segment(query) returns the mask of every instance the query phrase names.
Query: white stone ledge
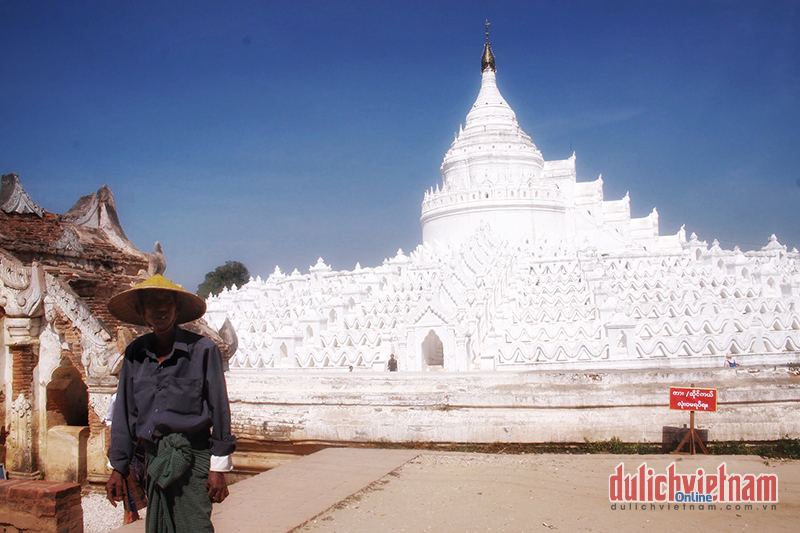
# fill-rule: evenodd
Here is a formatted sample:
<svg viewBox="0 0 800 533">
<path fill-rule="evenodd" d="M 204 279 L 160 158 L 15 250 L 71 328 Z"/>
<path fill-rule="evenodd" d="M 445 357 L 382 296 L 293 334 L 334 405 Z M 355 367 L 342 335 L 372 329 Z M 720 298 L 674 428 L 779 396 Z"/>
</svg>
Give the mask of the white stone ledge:
<svg viewBox="0 0 800 533">
<path fill-rule="evenodd" d="M 553 372 L 498 373 L 351 373 L 335 375 L 329 372 L 275 373 L 250 375 L 234 372 L 227 376 L 235 426 L 242 438 L 272 441 L 409 442 L 577 442 L 618 437 L 625 441 L 661 441 L 661 427 L 687 424 L 688 413 L 668 410 L 669 386 L 694 386 L 719 389 L 719 408 L 717 413 L 698 413 L 698 426 L 709 429 L 713 440 L 774 440 L 787 435 L 800 437 L 800 382 L 783 369 L 756 367 L 734 369 Z"/>
</svg>

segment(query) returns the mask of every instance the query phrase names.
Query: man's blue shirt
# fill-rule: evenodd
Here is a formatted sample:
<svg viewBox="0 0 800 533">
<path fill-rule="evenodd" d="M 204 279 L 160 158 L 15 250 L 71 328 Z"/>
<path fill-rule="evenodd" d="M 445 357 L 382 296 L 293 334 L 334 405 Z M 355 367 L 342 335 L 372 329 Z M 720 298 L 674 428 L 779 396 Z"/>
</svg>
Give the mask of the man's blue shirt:
<svg viewBox="0 0 800 533">
<path fill-rule="evenodd" d="M 191 440 L 204 439 L 210 432 L 209 447 L 212 455 L 225 456 L 234 452 L 236 440 L 231 434 L 230 411 L 220 352 L 215 343 L 208 338 L 177 328 L 173 350 L 161 364 L 150 347 L 155 335 L 150 334 L 137 338 L 127 347 L 119 378 L 119 382 L 111 432 L 110 461 L 114 469 L 124 475 L 128 474 L 128 466 L 138 438 L 157 443 L 160 437 L 173 433 L 182 433 Z"/>
</svg>

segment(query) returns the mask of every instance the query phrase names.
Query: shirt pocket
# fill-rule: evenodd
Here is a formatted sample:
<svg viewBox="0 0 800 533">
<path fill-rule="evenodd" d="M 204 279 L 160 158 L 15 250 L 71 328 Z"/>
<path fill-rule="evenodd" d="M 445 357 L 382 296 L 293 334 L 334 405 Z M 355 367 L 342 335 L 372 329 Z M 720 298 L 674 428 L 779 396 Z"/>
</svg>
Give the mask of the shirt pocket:
<svg viewBox="0 0 800 533">
<path fill-rule="evenodd" d="M 165 383 L 169 397 L 170 410 L 177 413 L 184 414 L 201 414 L 202 410 L 202 404 L 203 380 L 199 378 L 181 378 L 171 377 Z"/>
</svg>

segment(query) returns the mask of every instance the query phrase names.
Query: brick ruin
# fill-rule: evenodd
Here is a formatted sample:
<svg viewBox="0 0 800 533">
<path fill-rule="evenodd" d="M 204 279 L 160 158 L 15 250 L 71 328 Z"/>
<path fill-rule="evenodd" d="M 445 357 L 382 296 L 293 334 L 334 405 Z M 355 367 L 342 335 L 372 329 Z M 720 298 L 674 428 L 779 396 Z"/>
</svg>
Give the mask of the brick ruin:
<svg viewBox="0 0 800 533">
<path fill-rule="evenodd" d="M 111 296 L 151 276 L 165 272 L 166 260 L 158 241 L 152 253 L 144 253 L 132 244 L 119 223 L 112 191 L 106 186 L 82 198 L 65 214 L 48 213 L 27 194 L 16 174 L 3 175 L 0 196 L 0 362 L 0 455 L 10 479 L 104 483 L 109 473 L 106 467 L 107 431 L 104 421 L 126 345 L 147 329 L 120 323 L 105 308 Z M 236 338 L 228 324 L 216 333 L 201 320 L 185 326 L 215 339 L 226 358 L 236 350 Z"/>
<path fill-rule="evenodd" d="M 0 480 L 0 531 L 11 533 L 83 533 L 83 514 L 81 504 L 81 487 L 77 484 L 40 481 Z"/>
</svg>

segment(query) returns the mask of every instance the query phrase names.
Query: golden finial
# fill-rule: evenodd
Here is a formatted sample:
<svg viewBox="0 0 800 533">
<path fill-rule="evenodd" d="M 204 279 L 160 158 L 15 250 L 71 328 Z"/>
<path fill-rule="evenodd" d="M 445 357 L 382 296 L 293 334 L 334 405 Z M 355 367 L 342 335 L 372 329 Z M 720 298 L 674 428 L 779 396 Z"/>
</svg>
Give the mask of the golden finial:
<svg viewBox="0 0 800 533">
<path fill-rule="evenodd" d="M 496 71 L 495 60 L 494 56 L 491 50 L 489 39 L 489 28 L 490 22 L 486 18 L 485 24 L 485 28 L 486 40 L 482 57 L 481 64 L 481 68 L 482 72 L 488 68 L 490 68 L 494 71 Z"/>
</svg>

